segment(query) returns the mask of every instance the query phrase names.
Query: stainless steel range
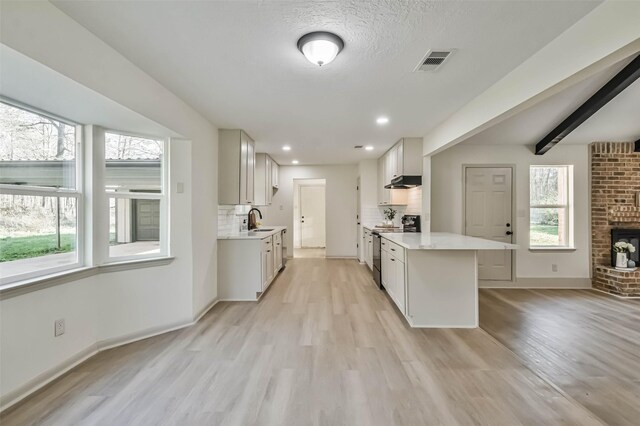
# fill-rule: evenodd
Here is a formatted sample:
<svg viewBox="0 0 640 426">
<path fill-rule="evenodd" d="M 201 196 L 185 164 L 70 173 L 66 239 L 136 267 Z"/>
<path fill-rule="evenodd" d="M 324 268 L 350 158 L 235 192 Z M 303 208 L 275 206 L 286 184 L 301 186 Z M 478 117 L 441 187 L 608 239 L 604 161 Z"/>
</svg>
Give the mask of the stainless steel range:
<svg viewBox="0 0 640 426">
<path fill-rule="evenodd" d="M 406 215 L 402 217 L 402 228 L 376 228 L 372 229 L 373 243 L 373 265 L 372 272 L 374 280 L 381 289 L 384 289 L 381 278 L 381 238 L 380 234 L 387 233 L 418 232 L 417 233 L 421 232 L 420 219 L 420 215 Z"/>
</svg>

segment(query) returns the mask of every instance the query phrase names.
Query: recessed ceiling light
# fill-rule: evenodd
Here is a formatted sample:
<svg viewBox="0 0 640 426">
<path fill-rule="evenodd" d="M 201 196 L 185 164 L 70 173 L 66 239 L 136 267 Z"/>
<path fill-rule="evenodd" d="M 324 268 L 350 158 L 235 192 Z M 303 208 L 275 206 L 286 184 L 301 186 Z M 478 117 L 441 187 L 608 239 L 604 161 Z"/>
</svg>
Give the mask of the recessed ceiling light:
<svg viewBox="0 0 640 426">
<path fill-rule="evenodd" d="M 374 149 L 374 147 L 372 146 L 367 146 L 366 145 L 365 150 L 370 151 Z"/>
<path fill-rule="evenodd" d="M 380 125 L 383 125 L 388 123 L 389 121 L 390 120 L 386 117 L 380 117 L 376 119 L 376 123 Z"/>
<path fill-rule="evenodd" d="M 301 53 L 312 63 L 321 66 L 331 63 L 344 47 L 344 43 L 342 39 L 334 33 L 320 31 L 306 34 L 297 41 L 297 46 Z"/>
<path fill-rule="evenodd" d="M 299 161 L 297 160 L 292 160 L 292 164 L 299 164 Z"/>
<path fill-rule="evenodd" d="M 281 148 L 285 151 L 290 151 L 291 149 L 291 147 L 287 145 L 286 145 Z"/>
</svg>

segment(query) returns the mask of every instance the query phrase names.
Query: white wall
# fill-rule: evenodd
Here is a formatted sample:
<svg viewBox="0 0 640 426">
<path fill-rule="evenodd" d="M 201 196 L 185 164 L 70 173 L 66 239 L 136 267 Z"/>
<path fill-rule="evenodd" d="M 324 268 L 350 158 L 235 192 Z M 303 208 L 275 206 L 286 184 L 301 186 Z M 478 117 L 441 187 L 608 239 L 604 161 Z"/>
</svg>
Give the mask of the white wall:
<svg viewBox="0 0 640 426">
<path fill-rule="evenodd" d="M 463 165 L 500 164 L 515 166 L 514 179 L 516 213 L 514 233 L 515 243 L 521 246 L 516 252 L 516 278 L 590 278 L 589 173 L 588 145 L 558 145 L 543 156 L 535 156 L 529 146 L 503 146 L 473 145 L 462 143 L 433 156 L 431 160 L 431 231 L 463 233 Z M 529 224 L 529 165 L 574 165 L 575 241 L 576 250 L 569 252 L 533 252 L 528 250 Z M 551 264 L 558 264 L 558 272 L 552 272 Z"/>
<path fill-rule="evenodd" d="M 280 166 L 279 189 L 274 195 L 272 205 L 260 207 L 264 218 L 261 222 L 265 225 L 282 225 L 288 227 L 286 243 L 288 250 L 288 256 L 292 256 L 293 240 L 293 197 L 294 179 L 326 179 L 326 257 L 356 257 L 357 230 L 356 219 L 356 182 L 359 168 L 355 165 L 327 165 L 325 166 Z"/>
<path fill-rule="evenodd" d="M 0 301 L 1 321 L 0 331 L 1 349 L 0 394 L 5 396 L 19 389 L 38 377 L 69 361 L 73 356 L 89 349 L 98 342 L 111 340 L 186 323 L 216 298 L 217 174 L 217 129 L 188 105 L 87 30 L 48 2 L 1 2 L 0 7 L 0 41 L 5 45 L 113 101 L 138 115 L 143 116 L 191 141 L 171 143 L 170 198 L 171 205 L 170 230 L 171 252 L 176 258 L 174 262 L 164 266 L 103 274 Z M 67 330 L 63 337 L 53 338 L 53 320 L 65 317 Z M 176 194 L 176 182 L 184 182 L 184 193 Z M 51 111 L 64 116 L 66 111 Z"/>
</svg>

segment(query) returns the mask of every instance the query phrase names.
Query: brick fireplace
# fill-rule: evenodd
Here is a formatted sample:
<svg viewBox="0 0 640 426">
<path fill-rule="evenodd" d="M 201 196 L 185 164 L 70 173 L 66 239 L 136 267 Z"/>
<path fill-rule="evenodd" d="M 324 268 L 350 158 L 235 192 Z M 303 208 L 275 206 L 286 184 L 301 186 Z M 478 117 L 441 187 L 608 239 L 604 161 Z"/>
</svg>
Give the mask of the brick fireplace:
<svg viewBox="0 0 640 426">
<path fill-rule="evenodd" d="M 593 287 L 617 295 L 629 297 L 640 297 L 640 269 L 633 272 L 617 271 L 612 265 L 611 247 L 613 243 L 612 236 L 632 234 L 636 231 L 640 234 L 640 203 L 640 153 L 634 152 L 634 143 L 615 143 L 605 142 L 591 144 L 591 161 L 592 197 L 591 202 Z"/>
</svg>

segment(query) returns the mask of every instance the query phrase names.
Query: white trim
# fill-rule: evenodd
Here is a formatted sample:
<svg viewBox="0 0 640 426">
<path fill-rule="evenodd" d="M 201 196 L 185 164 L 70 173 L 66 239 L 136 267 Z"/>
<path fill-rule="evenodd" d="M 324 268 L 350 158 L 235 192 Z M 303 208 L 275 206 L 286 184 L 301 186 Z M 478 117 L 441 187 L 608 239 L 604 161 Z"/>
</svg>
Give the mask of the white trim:
<svg viewBox="0 0 640 426">
<path fill-rule="evenodd" d="M 192 319 L 157 327 L 152 327 L 115 338 L 101 340 L 91 345 L 59 364 L 45 371 L 15 390 L 8 393 L 0 398 L 0 413 L 11 407 L 77 366 L 100 352 L 117 347 L 156 336 L 162 334 L 182 329 L 194 325 L 214 307 L 220 301 L 216 299 L 211 303 L 196 317 Z"/>
<path fill-rule="evenodd" d="M 530 246 L 528 250 L 531 252 L 535 252 L 539 251 L 540 252 L 569 251 L 577 251 L 576 247 L 560 246 Z"/>
<path fill-rule="evenodd" d="M 35 291 L 75 281 L 102 273 L 106 273 L 136 269 L 166 265 L 172 263 L 175 257 L 157 257 L 149 259 L 140 259 L 132 261 L 113 263 L 106 265 L 87 267 L 82 267 L 46 275 L 41 275 L 37 277 L 0 286 L 0 300 L 11 298 Z"/>
<path fill-rule="evenodd" d="M 45 371 L 16 389 L 0 397 L 0 413 L 6 410 L 37 391 L 83 362 L 96 355 L 99 351 L 96 344 L 92 344 L 61 363 Z"/>
</svg>

